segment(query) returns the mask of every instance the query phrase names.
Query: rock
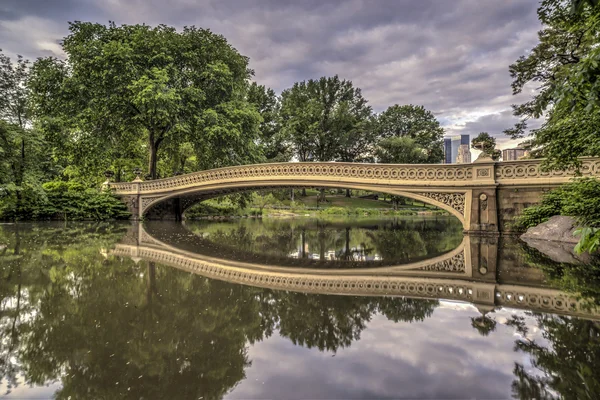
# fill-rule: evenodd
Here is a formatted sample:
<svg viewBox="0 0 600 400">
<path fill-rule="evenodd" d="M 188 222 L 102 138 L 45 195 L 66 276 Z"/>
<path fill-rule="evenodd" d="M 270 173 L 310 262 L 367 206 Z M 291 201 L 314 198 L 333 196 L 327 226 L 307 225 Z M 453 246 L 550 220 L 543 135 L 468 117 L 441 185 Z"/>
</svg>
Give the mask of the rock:
<svg viewBox="0 0 600 400">
<path fill-rule="evenodd" d="M 587 252 L 579 255 L 575 253 L 574 248 L 575 247 L 574 243 L 568 242 L 559 242 L 546 240 L 523 238 L 524 242 L 530 247 L 534 248 L 539 251 L 552 260 L 556 262 L 572 264 L 588 264 L 592 261 L 591 257 Z"/>
<path fill-rule="evenodd" d="M 530 239 L 551 241 L 556 242 L 576 243 L 580 240 L 572 234 L 579 227 L 576 221 L 573 217 L 563 216 L 553 216 L 547 221 L 529 229 L 520 238 L 524 240 Z"/>
</svg>

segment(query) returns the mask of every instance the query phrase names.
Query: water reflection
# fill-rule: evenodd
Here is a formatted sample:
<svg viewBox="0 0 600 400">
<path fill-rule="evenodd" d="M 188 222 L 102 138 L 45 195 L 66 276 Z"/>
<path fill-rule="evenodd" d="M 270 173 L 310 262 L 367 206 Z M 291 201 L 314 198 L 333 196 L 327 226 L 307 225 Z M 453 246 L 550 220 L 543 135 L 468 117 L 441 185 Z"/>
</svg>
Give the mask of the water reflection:
<svg viewBox="0 0 600 400">
<path fill-rule="evenodd" d="M 465 269 L 460 273 L 425 269 L 391 271 L 386 277 L 389 288 L 356 288 L 339 297 L 327 279 L 350 282 L 365 278 L 365 269 L 327 269 L 320 279 L 328 285 L 297 290 L 278 290 L 277 281 L 234 283 L 218 269 L 219 263 L 213 256 L 188 251 L 198 235 L 188 233 L 189 243 L 177 240 L 165 244 L 152 235 L 153 231 L 130 225 L 40 225 L 7 225 L 0 228 L 0 374 L 8 396 L 28 397 L 38 385 L 52 384 L 41 396 L 68 399 L 159 398 L 388 397 L 404 393 L 411 397 L 478 397 L 555 398 L 595 398 L 600 389 L 596 373 L 600 365 L 600 329 L 595 312 L 553 305 L 564 317 L 541 312 L 545 300 L 571 302 L 573 297 L 548 286 L 552 279 L 528 263 L 519 243 L 468 239 L 466 247 L 453 249 L 465 253 Z M 473 290 L 471 301 L 480 308 L 438 299 L 454 297 L 447 291 L 442 295 L 421 293 L 421 298 L 383 296 L 393 283 L 417 290 L 424 279 L 465 294 Z M 226 267 L 247 275 L 255 267 L 246 260 L 226 259 Z M 286 267 L 289 274 L 313 275 L 312 268 Z M 214 270 L 190 274 L 196 261 Z M 521 295 L 540 299 L 538 304 L 518 303 Z M 170 229 L 182 239 L 184 232 L 174 227 L 157 229 L 163 233 Z M 265 276 L 275 273 L 269 265 L 258 271 Z M 492 298 L 479 298 L 479 293 L 488 293 L 493 287 Z M 534 312 L 496 307 L 505 304 Z M 367 378 L 378 382 L 375 386 L 362 381 Z"/>
<path fill-rule="evenodd" d="M 437 216 L 438 217 L 394 218 L 374 220 L 364 219 L 344 220 L 292 219 L 245 219 L 218 221 L 195 221 L 186 223 L 186 228 L 203 238 L 194 242 L 194 248 L 206 253 L 211 251 L 220 255 L 228 255 L 247 258 L 271 256 L 273 260 L 285 258 L 306 259 L 308 264 L 320 262 L 325 267 L 351 265 L 355 262 L 371 262 L 371 266 L 399 264 L 430 258 L 443 254 L 457 247 L 463 239 L 462 226 L 456 218 L 451 217 Z M 170 227 L 155 223 L 150 228 L 154 233 L 171 241 L 176 233 L 169 231 Z M 285 262 L 283 259 L 274 262 Z"/>
</svg>

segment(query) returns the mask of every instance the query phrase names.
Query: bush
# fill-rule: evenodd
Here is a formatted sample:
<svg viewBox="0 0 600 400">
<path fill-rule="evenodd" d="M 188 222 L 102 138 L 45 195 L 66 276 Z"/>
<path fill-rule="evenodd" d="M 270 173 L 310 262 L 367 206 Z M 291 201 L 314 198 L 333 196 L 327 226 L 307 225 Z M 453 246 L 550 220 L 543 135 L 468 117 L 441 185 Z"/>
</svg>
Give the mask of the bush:
<svg viewBox="0 0 600 400">
<path fill-rule="evenodd" d="M 600 180 L 593 178 L 581 178 L 573 181 L 545 194 L 540 204 L 526 208 L 521 216 L 516 218 L 515 227 L 523 230 L 537 225 L 546 221 L 554 215 L 562 215 L 575 217 L 582 226 L 576 233 L 582 237 L 576 248 L 576 252 L 594 252 L 600 248 L 600 223 Z"/>
<path fill-rule="evenodd" d="M 197 204 L 189 208 L 185 213 L 186 218 L 191 219 L 197 218 L 205 216 L 229 216 L 238 215 L 240 210 L 238 205 L 234 204 L 228 200 L 220 202 L 216 200 L 207 200 Z"/>
<path fill-rule="evenodd" d="M 348 215 L 349 209 L 348 209 L 341 207 L 330 207 L 320 211 L 321 214 L 328 215 Z"/>
<path fill-rule="evenodd" d="M 42 184 L 41 191 L 35 193 L 23 192 L 21 201 L 17 202 L 15 197 L 4 201 L 0 210 L 0 218 L 18 220 L 62 219 L 73 220 L 94 220 L 127 219 L 130 215 L 125 204 L 109 192 L 85 187 L 81 183 L 58 181 L 53 181 Z"/>
</svg>

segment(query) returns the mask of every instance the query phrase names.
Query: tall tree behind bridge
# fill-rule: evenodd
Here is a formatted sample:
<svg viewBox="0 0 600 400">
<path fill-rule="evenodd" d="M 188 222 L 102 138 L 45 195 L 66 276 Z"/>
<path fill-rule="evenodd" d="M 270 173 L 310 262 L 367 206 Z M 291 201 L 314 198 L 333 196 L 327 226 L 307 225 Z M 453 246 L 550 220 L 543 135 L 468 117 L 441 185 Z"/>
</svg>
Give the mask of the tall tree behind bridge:
<svg viewBox="0 0 600 400">
<path fill-rule="evenodd" d="M 323 77 L 318 80 L 311 80 L 295 83 L 292 88 L 286 89 L 282 94 L 282 106 L 281 110 L 282 128 L 293 147 L 296 157 L 301 161 L 332 161 L 336 160 L 355 161 L 363 156 L 362 148 L 367 148 L 361 144 L 358 150 L 349 151 L 349 147 L 364 141 L 364 137 L 369 131 L 365 128 L 371 116 L 371 109 L 362 95 L 360 89 L 354 87 L 351 81 L 341 80 L 337 75 L 333 77 Z"/>
<path fill-rule="evenodd" d="M 538 32 L 539 42 L 526 56 L 521 56 L 509 69 L 513 79 L 512 88 L 515 95 L 533 86 L 536 90 L 535 95 L 528 101 L 514 107 L 514 115 L 521 118 L 520 122 L 505 132 L 515 138 L 526 137 L 527 123 L 530 119 L 545 118 L 545 122 L 540 129 L 532 130 L 530 143 L 539 155 L 546 158 L 545 167 L 560 169 L 579 165 L 578 156 L 596 156 L 600 154 L 600 53 L 598 42 L 600 34 L 600 3 L 595 0 L 543 0 L 538 9 L 538 17 L 544 28 Z"/>
<path fill-rule="evenodd" d="M 279 115 L 281 104 L 280 99 L 273 90 L 264 86 L 253 82 L 249 87 L 247 95 L 248 102 L 254 105 L 262 118 L 260 125 L 260 136 L 259 143 L 266 161 L 269 162 L 279 162 L 288 161 L 292 158 L 292 153 L 281 132 L 281 125 Z"/>
<path fill-rule="evenodd" d="M 385 111 L 378 115 L 377 133 L 380 139 L 385 140 L 391 138 L 408 138 L 413 140 L 416 145 L 424 150 L 425 154 L 425 158 L 419 157 L 413 162 L 438 163 L 443 160 L 443 137 L 444 131 L 432 112 L 427 110 L 423 106 L 407 105 L 400 106 L 396 104 L 390 107 Z"/>
<path fill-rule="evenodd" d="M 223 164 L 255 161 L 256 154 L 254 144 L 258 134 L 259 113 L 244 99 L 247 82 L 252 72 L 248 67 L 248 59 L 239 54 L 222 36 L 194 27 L 185 27 L 181 33 L 169 26 L 126 25 L 118 26 L 113 23 L 107 26 L 93 23 L 77 22 L 70 24 L 70 34 L 64 40 L 65 61 L 52 58 L 40 59 L 35 63 L 30 83 L 34 108 L 41 126 L 59 140 L 70 144 L 79 152 L 94 160 L 100 168 L 106 168 L 111 161 L 103 159 L 109 146 L 126 146 L 132 143 L 147 148 L 149 174 L 155 179 L 158 174 L 157 167 L 161 148 L 173 150 L 178 146 L 168 146 L 168 142 L 190 142 L 198 155 L 198 162 L 204 166 L 219 166 Z"/>
</svg>

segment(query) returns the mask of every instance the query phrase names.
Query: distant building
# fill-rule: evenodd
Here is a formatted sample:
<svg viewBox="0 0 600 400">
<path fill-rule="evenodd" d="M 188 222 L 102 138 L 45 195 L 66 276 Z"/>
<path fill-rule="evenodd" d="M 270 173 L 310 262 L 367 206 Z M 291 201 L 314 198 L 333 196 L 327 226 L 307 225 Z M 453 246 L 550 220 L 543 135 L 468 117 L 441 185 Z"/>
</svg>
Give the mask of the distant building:
<svg viewBox="0 0 600 400">
<path fill-rule="evenodd" d="M 468 144 L 461 144 L 458 149 L 458 155 L 457 153 L 456 163 L 471 163 L 471 155 L 470 148 Z"/>
<path fill-rule="evenodd" d="M 444 139 L 444 163 L 448 164 L 455 163 L 471 163 L 470 146 L 470 135 L 457 135 Z"/>
<path fill-rule="evenodd" d="M 521 148 L 515 148 L 511 149 L 506 149 L 502 151 L 502 157 L 503 161 L 509 161 L 518 160 L 525 157 L 529 155 L 529 151 L 525 149 Z"/>
</svg>

